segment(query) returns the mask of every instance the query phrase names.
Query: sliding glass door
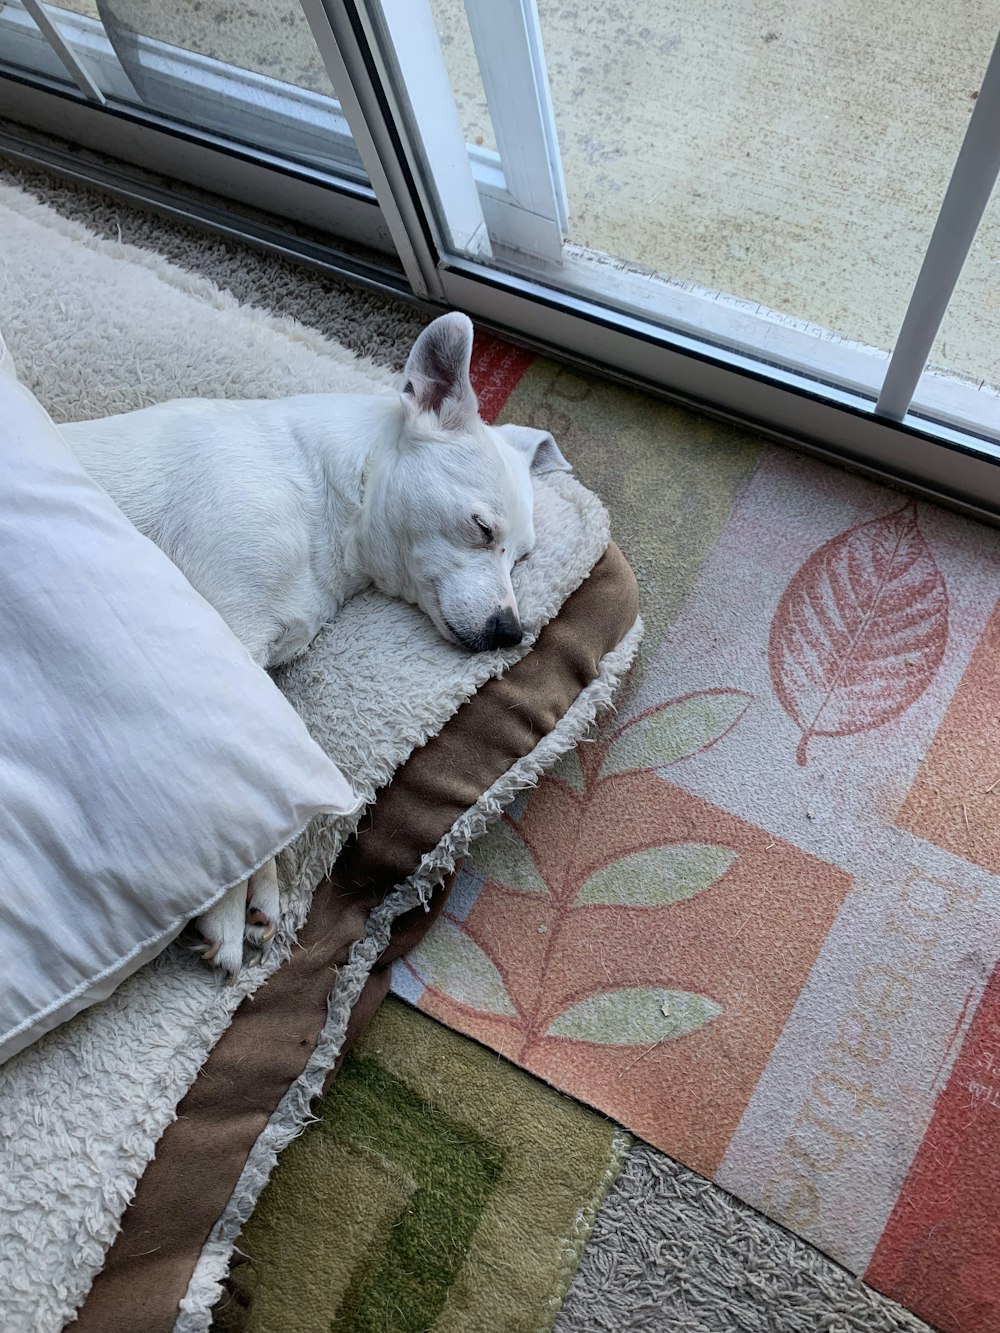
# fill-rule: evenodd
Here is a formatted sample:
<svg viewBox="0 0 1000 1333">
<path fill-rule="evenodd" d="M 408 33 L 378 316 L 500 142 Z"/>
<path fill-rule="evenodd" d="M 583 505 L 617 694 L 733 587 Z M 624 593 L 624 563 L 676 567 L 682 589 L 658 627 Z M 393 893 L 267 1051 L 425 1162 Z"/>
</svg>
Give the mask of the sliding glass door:
<svg viewBox="0 0 1000 1333">
<path fill-rule="evenodd" d="M 258 0 L 235 6 L 220 0 L 68 0 L 64 9 L 11 0 L 0 9 L 0 72 L 62 97 L 61 132 L 72 138 L 73 109 L 137 121 L 265 167 L 297 185 L 250 200 L 301 217 L 304 185 L 326 189 L 308 220 L 398 254 L 412 293 L 429 302 L 457 305 L 488 322 L 686 401 L 990 514 L 1000 514 L 999 222 L 987 205 L 1000 161 L 1000 63 L 990 58 L 997 38 L 995 12 L 980 0 L 934 6 L 917 18 L 903 0 L 816 5 L 754 4 L 717 11 L 672 0 L 656 5 L 557 0 Z M 347 228 L 332 203 L 335 195 L 370 207 Z M 0 78 L 0 108 L 10 117 L 13 102 Z"/>
</svg>

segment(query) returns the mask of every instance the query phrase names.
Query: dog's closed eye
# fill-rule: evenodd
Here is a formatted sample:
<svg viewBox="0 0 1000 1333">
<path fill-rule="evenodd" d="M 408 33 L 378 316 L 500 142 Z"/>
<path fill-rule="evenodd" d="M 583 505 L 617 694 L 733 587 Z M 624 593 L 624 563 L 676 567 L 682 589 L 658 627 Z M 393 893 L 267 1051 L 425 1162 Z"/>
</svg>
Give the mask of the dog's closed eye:
<svg viewBox="0 0 1000 1333">
<path fill-rule="evenodd" d="M 492 545 L 495 539 L 494 529 L 489 524 L 482 520 L 479 516 L 473 515 L 473 519 L 477 527 L 488 545 Z"/>
</svg>

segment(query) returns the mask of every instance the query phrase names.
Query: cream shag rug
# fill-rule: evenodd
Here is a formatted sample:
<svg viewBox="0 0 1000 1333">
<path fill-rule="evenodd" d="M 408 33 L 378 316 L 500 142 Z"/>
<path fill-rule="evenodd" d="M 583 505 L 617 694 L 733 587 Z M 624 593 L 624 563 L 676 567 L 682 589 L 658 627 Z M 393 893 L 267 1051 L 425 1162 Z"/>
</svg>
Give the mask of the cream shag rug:
<svg viewBox="0 0 1000 1333">
<path fill-rule="evenodd" d="M 177 946 L 131 978 L 105 1003 L 89 1010 L 0 1068 L 0 1131 L 5 1167 L 0 1179 L 0 1321 L 5 1333 L 56 1333 L 78 1308 L 114 1237 L 121 1214 L 179 1101 L 238 1006 L 287 957 L 313 891 L 334 861 L 355 820 L 318 822 L 283 858 L 284 932 L 267 966 L 249 969 L 234 989 L 219 989 L 202 965 Z M 16 190 L 0 187 L 0 325 L 21 377 L 59 422 L 125 411 L 176 396 L 259 397 L 310 391 L 389 391 L 394 384 L 383 370 L 297 324 L 243 307 L 211 284 L 143 251 L 99 238 Z M 282 686 L 319 740 L 366 799 L 503 664 L 495 655 L 471 657 L 443 643 L 419 612 L 370 592 L 351 601 L 335 624 L 283 678 Z M 350 1009 L 385 942 L 392 918 L 424 897 L 500 810 L 582 735 L 635 654 L 642 628 L 638 622 L 551 735 L 489 790 L 371 919 L 368 932 L 337 979 L 325 1032 L 303 1077 L 290 1090 L 256 1147 L 193 1276 L 176 1329 L 206 1330 L 239 1227 L 251 1211 L 279 1151 L 308 1118 L 308 1104 L 339 1052 Z M 570 476 L 555 474 L 539 483 L 536 510 L 538 547 L 517 588 L 525 625 L 535 635 L 588 573 L 608 544 L 608 517 L 599 502 Z"/>
</svg>

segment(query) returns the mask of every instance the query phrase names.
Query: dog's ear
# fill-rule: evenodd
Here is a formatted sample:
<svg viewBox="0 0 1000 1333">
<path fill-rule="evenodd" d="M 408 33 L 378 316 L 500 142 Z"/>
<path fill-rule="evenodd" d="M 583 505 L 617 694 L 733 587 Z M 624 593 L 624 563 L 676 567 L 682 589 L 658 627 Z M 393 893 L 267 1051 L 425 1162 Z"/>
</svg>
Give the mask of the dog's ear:
<svg viewBox="0 0 1000 1333">
<path fill-rule="evenodd" d="M 542 474 L 555 471 L 569 471 L 572 467 L 562 454 L 551 434 L 543 430 L 519 425 L 502 425 L 497 428 L 509 444 L 525 457 L 533 474 Z"/>
<path fill-rule="evenodd" d="M 445 427 L 458 427 L 478 412 L 478 406 L 469 375 L 473 341 L 473 326 L 468 317 L 458 311 L 436 318 L 417 338 L 406 363 L 403 400 L 416 411 L 433 413 Z"/>
</svg>

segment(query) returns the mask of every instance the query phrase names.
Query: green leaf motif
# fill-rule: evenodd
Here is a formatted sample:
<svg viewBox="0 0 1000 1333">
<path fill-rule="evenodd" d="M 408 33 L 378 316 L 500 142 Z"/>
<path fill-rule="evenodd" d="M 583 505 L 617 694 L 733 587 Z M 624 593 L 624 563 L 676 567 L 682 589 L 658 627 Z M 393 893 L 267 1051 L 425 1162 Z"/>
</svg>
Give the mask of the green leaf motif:
<svg viewBox="0 0 1000 1333">
<path fill-rule="evenodd" d="M 469 859 L 472 865 L 484 878 L 527 893 L 547 894 L 548 890 L 537 869 L 533 857 L 513 827 L 503 820 L 482 839 L 474 845 Z"/>
<path fill-rule="evenodd" d="M 605 1045 L 644 1045 L 676 1040 L 707 1025 L 723 1012 L 721 1005 L 709 997 L 689 992 L 642 987 L 618 989 L 591 995 L 560 1014 L 548 1027 L 546 1035 Z"/>
<path fill-rule="evenodd" d="M 610 746 L 600 776 L 629 771 L 664 767 L 689 757 L 715 744 L 740 721 L 752 700 L 745 692 L 734 690 L 709 690 L 674 700 L 624 728 Z"/>
<path fill-rule="evenodd" d="M 560 779 L 576 791 L 581 794 L 585 789 L 585 781 L 582 767 L 579 756 L 578 748 L 574 748 L 562 755 L 549 771 L 549 775 Z"/>
<path fill-rule="evenodd" d="M 501 1016 L 516 1017 L 516 1012 L 499 972 L 483 950 L 450 918 L 442 916 L 418 945 L 407 956 L 407 961 L 423 982 L 455 1000 L 474 1009 Z"/>
<path fill-rule="evenodd" d="M 590 877 L 580 890 L 574 905 L 596 904 L 643 908 L 668 906 L 689 899 L 717 882 L 737 859 L 735 852 L 727 848 L 708 844 L 691 843 L 659 846 L 621 858 Z"/>
</svg>

